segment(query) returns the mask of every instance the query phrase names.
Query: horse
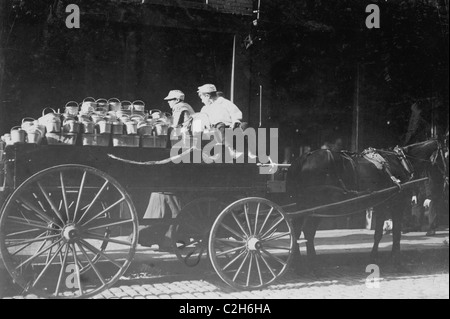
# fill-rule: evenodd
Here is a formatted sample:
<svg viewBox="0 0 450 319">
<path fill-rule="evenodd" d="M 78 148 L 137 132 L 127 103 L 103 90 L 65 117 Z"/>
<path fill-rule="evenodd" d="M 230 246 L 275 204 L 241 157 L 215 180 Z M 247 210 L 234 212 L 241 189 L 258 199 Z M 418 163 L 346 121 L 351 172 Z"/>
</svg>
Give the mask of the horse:
<svg viewBox="0 0 450 319">
<path fill-rule="evenodd" d="M 423 176 L 423 172 L 429 172 L 434 163 L 430 158 L 434 158 L 435 163 L 441 157 L 442 151 L 441 143 L 433 139 L 400 148 L 374 151 L 386 161 L 381 169 L 366 157 L 360 154 L 327 150 L 318 150 L 305 154 L 293 161 L 287 173 L 286 182 L 288 194 L 296 201 L 296 211 L 346 200 L 359 195 L 388 188 L 397 185 L 399 189 L 395 196 L 389 196 L 374 207 L 374 211 L 376 222 L 373 248 L 371 252 L 371 262 L 375 264 L 378 260 L 378 247 L 383 235 L 383 227 L 387 214 L 391 214 L 393 227 L 392 232 L 393 236 L 392 255 L 395 264 L 402 268 L 400 253 L 401 227 L 404 210 L 410 207 L 412 194 L 412 190 L 402 190 L 401 183 L 412 180 L 418 176 Z M 306 242 L 309 270 L 316 271 L 314 240 L 321 218 L 312 216 L 297 216 L 293 214 L 292 221 L 297 240 L 303 231 Z M 298 246 L 294 252 L 294 267 L 295 272 L 301 272 L 300 251 Z M 433 185 L 441 183 L 443 180 L 435 181 L 437 175 L 433 169 L 433 174 L 428 174 Z M 337 217 L 333 215 L 342 214 L 342 209 L 335 213 L 327 212 L 327 217 Z M 353 207 L 347 207 L 350 211 L 354 212 Z"/>
</svg>

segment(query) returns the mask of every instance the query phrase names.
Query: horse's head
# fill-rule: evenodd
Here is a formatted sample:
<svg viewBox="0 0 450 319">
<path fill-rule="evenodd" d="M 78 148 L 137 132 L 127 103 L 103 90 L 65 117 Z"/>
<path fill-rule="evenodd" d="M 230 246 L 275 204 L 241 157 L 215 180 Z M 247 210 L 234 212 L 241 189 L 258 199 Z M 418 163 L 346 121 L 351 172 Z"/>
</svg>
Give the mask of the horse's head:
<svg viewBox="0 0 450 319">
<path fill-rule="evenodd" d="M 414 144 L 402 148 L 406 156 L 419 174 L 425 171 L 428 172 L 428 176 L 432 178 L 436 182 L 440 184 L 444 182 L 448 188 L 449 171 L 448 166 L 448 150 L 445 144 L 442 143 L 435 139 L 434 139 Z"/>
<path fill-rule="evenodd" d="M 417 143 L 403 147 L 402 148 L 403 152 L 414 168 L 415 172 L 421 172 L 433 163 L 433 158 L 432 160 L 433 155 L 437 153 L 441 147 L 439 141 L 435 139 L 431 139 L 426 141 Z"/>
</svg>

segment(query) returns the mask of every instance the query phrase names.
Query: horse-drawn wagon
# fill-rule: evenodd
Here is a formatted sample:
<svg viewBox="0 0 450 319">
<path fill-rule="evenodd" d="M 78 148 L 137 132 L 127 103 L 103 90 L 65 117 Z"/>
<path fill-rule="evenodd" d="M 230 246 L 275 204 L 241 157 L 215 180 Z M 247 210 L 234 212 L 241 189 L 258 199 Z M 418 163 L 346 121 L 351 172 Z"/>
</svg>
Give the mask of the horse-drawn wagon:
<svg viewBox="0 0 450 319">
<path fill-rule="evenodd" d="M 16 144 L 7 147 L 3 155 L 3 182 L 0 194 L 2 202 L 0 221 L 1 258 L 12 279 L 26 291 L 50 298 L 84 298 L 93 296 L 114 285 L 125 272 L 132 261 L 137 247 L 140 225 L 173 225 L 172 243 L 177 257 L 188 265 L 196 265 L 206 254 L 218 276 L 229 285 L 239 289 L 261 288 L 272 283 L 285 273 L 297 248 L 297 241 L 291 221 L 291 215 L 322 214 L 327 211 L 341 209 L 358 201 L 367 207 L 384 197 L 399 191 L 397 187 L 330 206 L 312 208 L 298 212 L 286 213 L 284 208 L 274 202 L 271 192 L 284 192 L 284 187 L 273 187 L 273 178 L 259 174 L 259 166 L 253 163 L 233 164 L 176 164 L 169 162 L 163 165 L 142 165 L 117 159 L 139 159 L 144 162 L 165 160 L 169 157 L 170 150 L 141 148 Z M 154 220 L 142 219 L 141 212 L 152 192 L 175 194 L 191 198 L 174 220 Z"/>
</svg>

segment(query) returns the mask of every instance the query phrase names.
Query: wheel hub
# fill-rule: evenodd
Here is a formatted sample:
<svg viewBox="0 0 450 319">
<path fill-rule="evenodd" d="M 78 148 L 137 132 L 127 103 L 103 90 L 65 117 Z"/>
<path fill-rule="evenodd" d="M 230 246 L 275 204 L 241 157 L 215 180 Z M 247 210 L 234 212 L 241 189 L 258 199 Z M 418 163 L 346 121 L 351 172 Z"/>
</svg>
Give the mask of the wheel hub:
<svg viewBox="0 0 450 319">
<path fill-rule="evenodd" d="M 72 241 L 78 236 L 79 232 L 76 226 L 74 225 L 69 225 L 65 227 L 62 232 L 63 238 L 69 242 Z"/>
<path fill-rule="evenodd" d="M 253 237 L 249 239 L 247 243 L 247 246 L 250 251 L 256 251 L 260 249 L 261 247 L 261 243 L 259 239 L 254 237 Z"/>
</svg>

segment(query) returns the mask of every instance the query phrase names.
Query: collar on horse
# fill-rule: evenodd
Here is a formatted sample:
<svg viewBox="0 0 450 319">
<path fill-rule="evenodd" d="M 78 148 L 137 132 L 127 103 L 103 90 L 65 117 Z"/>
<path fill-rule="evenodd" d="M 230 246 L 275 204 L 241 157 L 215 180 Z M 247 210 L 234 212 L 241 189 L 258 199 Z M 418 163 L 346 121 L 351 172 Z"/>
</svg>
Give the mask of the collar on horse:
<svg viewBox="0 0 450 319">
<path fill-rule="evenodd" d="M 408 172 L 409 176 L 409 180 L 413 179 L 414 175 L 414 168 L 411 163 L 406 156 L 402 147 L 396 146 L 394 149 L 394 153 L 396 154 L 405 170 Z"/>
</svg>

